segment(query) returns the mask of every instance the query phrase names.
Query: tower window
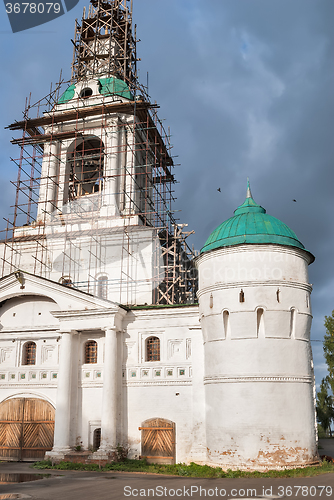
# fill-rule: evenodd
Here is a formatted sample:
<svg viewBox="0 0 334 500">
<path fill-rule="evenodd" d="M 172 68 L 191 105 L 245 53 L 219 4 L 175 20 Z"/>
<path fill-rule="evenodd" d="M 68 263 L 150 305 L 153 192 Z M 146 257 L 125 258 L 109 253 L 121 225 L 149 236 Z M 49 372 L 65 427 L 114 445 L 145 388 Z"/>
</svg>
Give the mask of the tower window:
<svg viewBox="0 0 334 500">
<path fill-rule="evenodd" d="M 224 312 L 223 310 L 223 321 L 224 331 L 225 337 L 230 336 L 230 321 L 229 312 L 225 310 Z"/>
<path fill-rule="evenodd" d="M 241 288 L 239 295 L 239 300 L 240 304 L 241 302 L 245 302 L 245 299 L 244 292 Z"/>
<path fill-rule="evenodd" d="M 260 309 L 257 309 L 257 334 L 258 338 L 259 336 L 263 337 L 265 336 L 264 323 L 264 311 L 262 308 L 258 308 Z"/>
<path fill-rule="evenodd" d="M 147 339 L 146 344 L 146 361 L 160 361 L 160 339 L 156 337 L 151 337 Z"/>
<path fill-rule="evenodd" d="M 294 337 L 295 333 L 296 319 L 296 309 L 292 308 L 291 310 L 290 323 L 290 337 Z"/>
<path fill-rule="evenodd" d="M 97 280 L 97 295 L 98 297 L 103 299 L 107 299 L 108 293 L 108 277 L 106 276 L 99 276 Z"/>
<path fill-rule="evenodd" d="M 23 356 L 23 365 L 35 365 L 36 363 L 36 344 L 33 342 L 28 342 L 24 345 Z"/>
<path fill-rule="evenodd" d="M 91 88 L 88 87 L 81 90 L 83 91 L 80 92 L 80 96 L 81 98 L 85 98 L 89 97 L 93 95 L 93 92 Z"/>
<path fill-rule="evenodd" d="M 97 342 L 92 340 L 93 341 L 90 341 L 86 342 L 85 347 L 85 364 L 88 364 L 97 363 Z"/>
<path fill-rule="evenodd" d="M 79 197 L 102 191 L 103 183 L 103 173 L 104 147 L 103 143 L 100 139 L 93 137 L 86 139 L 79 144 L 71 154 L 69 160 L 69 199 L 72 200 Z"/>
<path fill-rule="evenodd" d="M 280 301 L 280 292 L 279 287 L 276 292 L 276 296 L 278 304 Z"/>
</svg>

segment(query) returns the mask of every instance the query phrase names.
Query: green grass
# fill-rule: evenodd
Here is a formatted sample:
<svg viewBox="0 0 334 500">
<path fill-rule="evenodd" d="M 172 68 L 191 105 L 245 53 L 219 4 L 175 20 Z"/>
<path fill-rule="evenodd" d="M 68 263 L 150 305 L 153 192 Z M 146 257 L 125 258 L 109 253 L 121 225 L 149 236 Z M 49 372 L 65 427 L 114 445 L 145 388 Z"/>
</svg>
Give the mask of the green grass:
<svg viewBox="0 0 334 500">
<path fill-rule="evenodd" d="M 162 464 L 149 464 L 144 460 L 130 460 L 128 459 L 122 462 L 107 464 L 102 468 L 97 464 L 87 464 L 67 462 L 61 462 L 53 467 L 51 461 L 42 461 L 34 463 L 32 467 L 39 469 L 74 470 L 93 471 L 115 471 L 138 472 L 182 476 L 186 477 L 219 478 L 238 478 L 242 477 L 249 478 L 255 478 L 264 477 L 269 478 L 278 477 L 282 478 L 293 477 L 310 477 L 325 473 L 334 473 L 334 463 L 330 463 L 325 461 L 318 466 L 299 468 L 288 470 L 270 470 L 266 472 L 258 472 L 260 471 L 248 472 L 239 470 L 235 471 L 230 470 L 224 471 L 219 467 L 211 467 L 207 465 L 200 465 L 193 463 L 189 465 L 183 464 L 168 465 Z"/>
</svg>

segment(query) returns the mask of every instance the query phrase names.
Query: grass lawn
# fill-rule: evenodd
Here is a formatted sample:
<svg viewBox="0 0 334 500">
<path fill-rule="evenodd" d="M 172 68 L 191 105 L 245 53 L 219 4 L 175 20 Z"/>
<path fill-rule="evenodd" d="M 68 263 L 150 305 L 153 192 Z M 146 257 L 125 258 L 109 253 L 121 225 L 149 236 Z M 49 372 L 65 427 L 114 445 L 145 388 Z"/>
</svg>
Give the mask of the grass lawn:
<svg viewBox="0 0 334 500">
<path fill-rule="evenodd" d="M 39 469 L 74 470 L 93 471 L 115 471 L 138 472 L 181 476 L 188 477 L 217 478 L 238 478 L 242 477 L 249 478 L 254 478 L 263 477 L 268 478 L 279 477 L 283 478 L 292 477 L 311 477 L 326 473 L 334 473 L 334 463 L 323 461 L 319 466 L 315 466 L 285 470 L 269 470 L 265 472 L 254 471 L 254 472 L 223 470 L 219 467 L 211 467 L 207 465 L 200 465 L 193 463 L 189 465 L 181 464 L 170 465 L 160 464 L 149 464 L 144 460 L 132 460 L 126 459 L 126 461 L 108 464 L 100 468 L 98 464 L 86 464 L 67 462 L 61 462 L 53 467 L 51 461 L 42 461 L 34 463 L 32 467 Z"/>
</svg>

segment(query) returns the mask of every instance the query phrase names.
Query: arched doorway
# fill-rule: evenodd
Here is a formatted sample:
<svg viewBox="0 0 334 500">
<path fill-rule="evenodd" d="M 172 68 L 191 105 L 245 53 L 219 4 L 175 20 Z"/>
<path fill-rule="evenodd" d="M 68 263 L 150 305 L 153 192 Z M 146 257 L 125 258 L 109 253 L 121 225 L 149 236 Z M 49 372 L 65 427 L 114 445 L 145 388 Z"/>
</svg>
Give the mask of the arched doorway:
<svg viewBox="0 0 334 500">
<path fill-rule="evenodd" d="M 44 400 L 36 398 L 14 398 L 5 401 L 0 404 L 0 460 L 26 461 L 39 459 L 43 459 L 46 451 L 51 450 L 53 445 L 54 427 L 54 417 L 55 411 L 51 404 Z"/>
<path fill-rule="evenodd" d="M 175 423 L 165 419 L 159 418 L 153 418 L 145 421 L 139 429 L 141 432 L 141 456 L 146 459 L 148 463 L 158 463 L 175 464 Z"/>
</svg>

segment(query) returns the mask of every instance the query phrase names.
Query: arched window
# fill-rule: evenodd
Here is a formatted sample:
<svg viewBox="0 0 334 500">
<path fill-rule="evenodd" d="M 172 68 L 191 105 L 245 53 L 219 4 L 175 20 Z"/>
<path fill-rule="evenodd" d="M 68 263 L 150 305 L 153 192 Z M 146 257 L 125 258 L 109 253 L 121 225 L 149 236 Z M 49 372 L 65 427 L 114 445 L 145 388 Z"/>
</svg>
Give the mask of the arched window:
<svg viewBox="0 0 334 500">
<path fill-rule="evenodd" d="M 85 343 L 85 364 L 97 363 L 97 342 L 92 340 Z"/>
<path fill-rule="evenodd" d="M 108 277 L 104 275 L 105 276 L 102 276 L 98 277 L 97 282 L 97 296 L 103 299 L 107 299 L 108 295 Z"/>
<path fill-rule="evenodd" d="M 245 302 L 245 297 L 244 292 L 241 288 L 239 295 L 239 302 Z"/>
<path fill-rule="evenodd" d="M 146 361 L 160 361 L 160 339 L 157 337 L 151 337 L 147 339 L 146 344 Z"/>
<path fill-rule="evenodd" d="M 28 342 L 24 345 L 23 352 L 23 365 L 35 365 L 36 363 L 36 344 L 33 342 Z"/>
<path fill-rule="evenodd" d="M 291 308 L 290 317 L 290 337 L 294 337 L 295 333 L 296 321 L 296 310 L 295 308 Z"/>
<path fill-rule="evenodd" d="M 87 87 L 81 90 L 83 91 L 80 92 L 80 96 L 81 98 L 85 98 L 89 97 L 93 95 L 93 92 L 91 88 Z"/>
<path fill-rule="evenodd" d="M 97 192 L 102 191 L 103 175 L 104 146 L 102 141 L 97 138 L 93 137 L 91 138 L 87 138 L 76 147 L 69 159 L 69 199 L 72 200 L 79 197 Z"/>
<path fill-rule="evenodd" d="M 229 312 L 225 310 L 224 312 L 223 310 L 223 320 L 224 332 L 225 338 L 229 336 L 230 336 L 230 321 Z"/>
<path fill-rule="evenodd" d="M 263 337 L 265 336 L 264 317 L 264 311 L 262 308 L 258 308 L 260 309 L 257 309 L 257 337 Z"/>
</svg>

